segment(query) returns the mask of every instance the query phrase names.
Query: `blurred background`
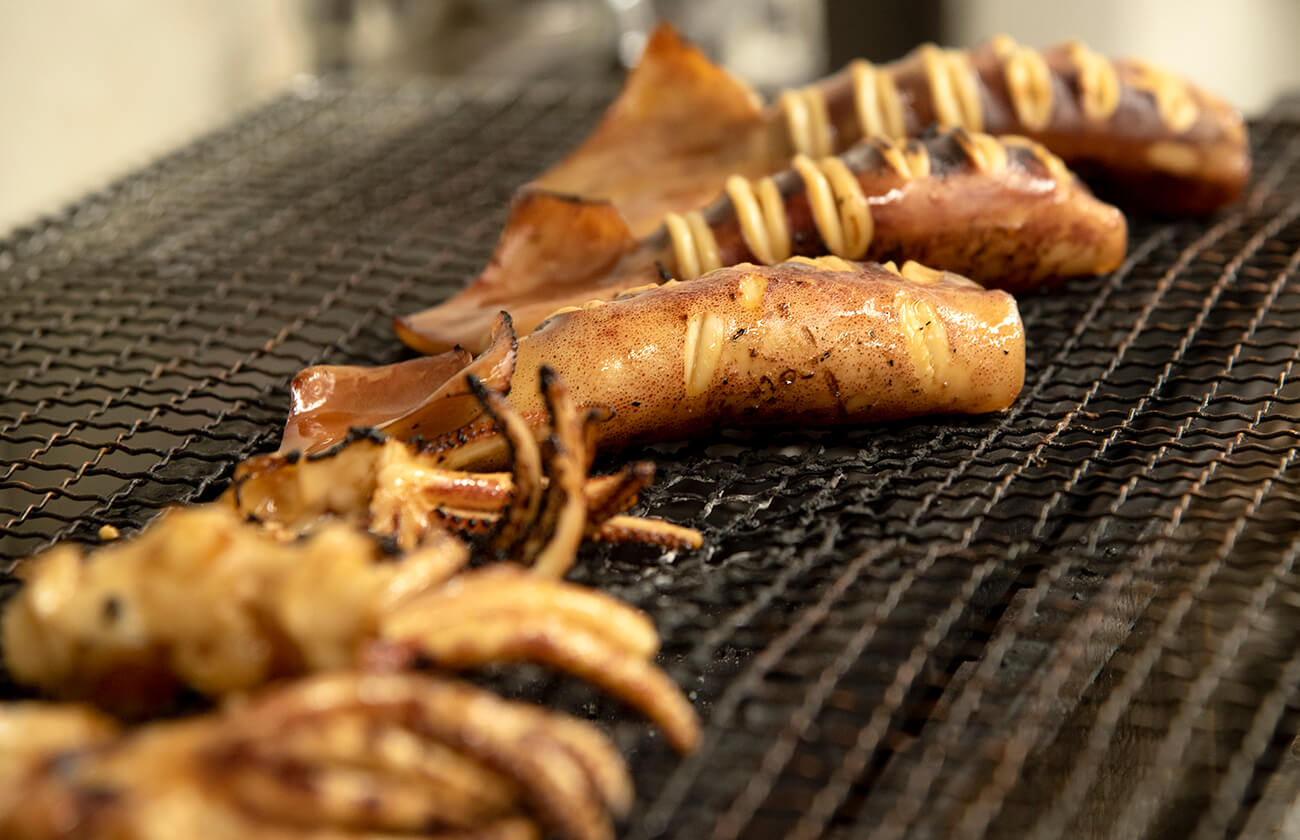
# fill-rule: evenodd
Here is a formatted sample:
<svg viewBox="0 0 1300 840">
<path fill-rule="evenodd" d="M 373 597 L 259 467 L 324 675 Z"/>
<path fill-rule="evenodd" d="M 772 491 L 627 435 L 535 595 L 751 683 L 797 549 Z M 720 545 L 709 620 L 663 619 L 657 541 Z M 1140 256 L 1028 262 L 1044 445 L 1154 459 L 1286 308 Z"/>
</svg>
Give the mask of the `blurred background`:
<svg viewBox="0 0 1300 840">
<path fill-rule="evenodd" d="M 807 81 L 860 55 L 877 61 L 894 58 L 924 39 L 965 46 L 999 31 L 1036 46 L 1075 36 L 1104 54 L 1140 55 L 1178 70 L 1231 99 L 1248 114 L 1260 111 L 1285 90 L 1300 89 L 1300 1 L 1281 0 L 1093 0 L 1087 3 L 1052 0 L 114 0 L 111 4 L 81 0 L 0 0 L 0 108 L 8 128 L 0 134 L 0 231 L 48 211 L 231 119 L 240 111 L 288 89 L 309 90 L 314 76 L 338 72 L 394 78 L 455 75 L 616 79 L 637 54 L 656 18 L 668 18 L 739 75 L 764 88 Z"/>
</svg>

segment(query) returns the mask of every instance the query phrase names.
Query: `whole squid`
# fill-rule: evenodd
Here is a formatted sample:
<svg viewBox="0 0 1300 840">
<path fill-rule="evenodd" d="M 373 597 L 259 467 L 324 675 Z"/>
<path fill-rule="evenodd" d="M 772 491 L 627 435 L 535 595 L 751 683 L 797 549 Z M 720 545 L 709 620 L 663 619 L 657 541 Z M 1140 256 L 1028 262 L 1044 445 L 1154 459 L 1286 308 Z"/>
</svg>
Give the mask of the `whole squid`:
<svg viewBox="0 0 1300 840">
<path fill-rule="evenodd" d="M 435 391 L 408 391 L 398 366 L 359 378 L 349 369 L 316 367 L 299 374 L 293 390 L 311 390 L 311 400 L 297 400 L 288 421 L 281 451 L 316 451 L 347 435 L 350 409 L 389 435 L 423 439 L 426 450 L 441 453 L 451 466 L 481 465 L 505 459 L 504 437 L 473 395 L 480 381 L 504 391 L 527 424 L 543 429 L 547 414 L 536 379 L 542 370 L 556 371 L 567 383 L 575 405 L 613 411 L 606 421 L 592 426 L 599 446 L 606 448 L 700 434 L 725 425 L 782 424 L 808 426 L 859 423 L 941 413 L 979 413 L 1003 410 L 1015 400 L 1024 378 L 1024 333 L 1014 298 L 1002 290 L 986 290 L 966 278 L 911 263 L 902 266 L 852 263 L 836 257 L 796 258 L 774 266 L 740 265 L 713 271 L 690 283 L 675 282 L 556 313 L 530 335 L 516 339 L 507 316 L 499 319 L 491 347 Z M 380 423 L 368 408 L 386 394 L 400 394 L 391 417 Z"/>
<path fill-rule="evenodd" d="M 518 195 L 492 262 L 474 282 L 441 305 L 395 321 L 396 332 L 407 345 L 426 353 L 438 353 L 458 345 L 477 351 L 485 348 L 497 311 L 508 309 L 521 336 L 557 308 L 602 299 L 671 278 L 691 280 L 710 270 L 744 262 L 775 263 L 794 255 L 914 261 L 966 275 L 984 284 L 1020 292 L 1054 278 L 1110 272 L 1122 262 L 1127 242 L 1125 217 L 1115 208 L 1099 201 L 1044 146 L 1015 137 L 999 137 L 958 129 L 903 142 L 878 139 L 861 143 L 837 157 L 796 156 L 793 167 L 755 181 L 733 174 L 712 204 L 683 214 L 668 211 L 658 229 L 637 241 L 613 204 L 529 190 Z"/>
<path fill-rule="evenodd" d="M 804 88 L 787 91 L 766 108 L 755 93 L 663 25 L 656 30 L 622 91 L 588 139 L 567 158 L 535 180 L 534 187 L 613 202 L 637 236 L 652 231 L 666 212 L 683 212 L 713 198 L 733 172 L 751 179 L 786 168 L 795 152 L 817 157 L 841 153 L 866 136 L 898 140 L 923 133 L 930 125 L 1028 137 L 1042 143 L 1105 194 L 1127 207 L 1183 214 L 1209 213 L 1236 199 L 1250 176 L 1250 151 L 1242 115 L 1220 98 L 1170 72 L 1137 59 L 1108 60 L 1075 40 L 1037 51 L 1000 35 L 970 50 L 945 50 L 928 43 L 892 63 L 874 65 L 858 59 L 836 74 Z"/>
</svg>

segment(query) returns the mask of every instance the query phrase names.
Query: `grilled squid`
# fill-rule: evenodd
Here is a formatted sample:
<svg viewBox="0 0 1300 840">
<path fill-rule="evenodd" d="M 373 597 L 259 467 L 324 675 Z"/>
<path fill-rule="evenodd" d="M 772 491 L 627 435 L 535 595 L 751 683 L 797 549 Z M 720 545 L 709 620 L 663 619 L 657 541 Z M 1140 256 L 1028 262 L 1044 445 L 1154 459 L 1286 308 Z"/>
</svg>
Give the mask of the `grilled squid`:
<svg viewBox="0 0 1300 840">
<path fill-rule="evenodd" d="M 496 696 L 480 688 L 444 677 L 343 671 L 309 677 L 267 688 L 213 713 L 122 730 L 87 708 L 68 704 L 16 703 L 0 705 L 0 782 L 0 835 L 34 840 L 199 837 L 211 840 L 410 837 L 431 840 L 535 840 L 543 834 L 575 840 L 607 840 L 613 836 L 613 818 L 626 815 L 634 793 L 624 761 L 608 738 L 588 722 Z"/>
<path fill-rule="evenodd" d="M 644 542 L 670 548 L 699 548 L 703 539 L 697 531 L 658 520 L 624 515 L 654 478 L 654 463 L 641 461 L 608 475 L 589 477 L 598 426 L 610 419 L 608 410 L 598 405 L 579 409 L 562 380 L 553 371 L 539 370 L 535 383 L 550 419 L 544 429 L 525 421 L 505 396 L 477 379 L 450 378 L 450 388 L 435 389 L 415 360 L 384 368 L 320 367 L 307 370 L 293 382 L 295 435 L 286 435 L 284 453 L 256 456 L 239 465 L 226 499 L 236 510 L 286 539 L 310 533 L 323 523 L 346 520 L 409 551 L 445 529 L 461 533 L 491 533 L 496 551 L 557 577 L 566 573 L 583 538 L 609 542 Z M 444 417 L 461 416 L 467 421 L 486 411 L 509 445 L 511 472 L 473 472 L 448 468 L 418 445 L 357 427 L 363 423 L 382 423 L 417 409 L 429 400 L 433 392 Z M 476 365 L 499 387 L 507 387 L 513 374 L 515 345 L 506 329 L 493 352 L 480 357 Z M 303 457 L 293 449 L 298 436 L 308 439 L 350 426 L 354 431 L 332 448 Z M 402 390 L 385 387 L 397 381 Z"/>
<path fill-rule="evenodd" d="M 947 50 L 925 44 L 898 61 L 877 67 L 860 60 L 822 83 L 789 93 L 779 101 L 793 149 L 835 149 L 875 134 L 896 138 L 914 135 L 931 125 L 1027 136 L 1045 145 L 1104 194 L 1129 208 L 1176 214 L 1207 214 L 1236 199 L 1249 178 L 1251 157 L 1242 116 L 1223 100 L 1169 71 L 1138 59 L 1110 60 L 1074 40 L 1037 51 L 1001 34 L 970 50 Z"/>
<path fill-rule="evenodd" d="M 727 178 L 721 194 L 710 205 L 683 213 L 667 212 L 657 230 L 636 241 L 613 205 L 536 191 L 520 193 L 491 264 L 471 285 L 441 305 L 395 322 L 401 340 L 423 352 L 436 353 L 456 345 L 483 350 L 497 311 L 508 309 L 519 334 L 526 334 L 556 308 L 610 298 L 625 290 L 661 283 L 667 276 L 688 281 L 715 269 L 744 262 L 777 263 L 794 255 L 815 256 L 828 253 L 850 259 L 909 260 L 967 275 L 981 283 L 1015 291 L 1031 288 L 1049 279 L 1106 272 L 1118 266 L 1126 250 L 1126 223 L 1120 211 L 1093 198 L 1057 157 L 1038 144 L 1015 137 L 998 137 L 959 129 L 910 141 L 871 140 L 835 157 L 796 155 L 791 169 L 752 180 L 736 173 Z M 455 350 L 438 358 L 456 362 Z"/>
<path fill-rule="evenodd" d="M 405 414 L 380 425 L 385 432 L 399 438 L 423 437 L 425 448 L 451 467 L 504 461 L 505 441 L 489 417 L 467 418 L 456 401 L 464 379 L 489 375 L 530 427 L 539 428 L 547 415 L 536 380 L 538 368 L 548 366 L 563 376 L 575 405 L 608 407 L 613 416 L 591 430 L 601 447 L 690 436 L 730 424 L 780 424 L 808 426 L 869 422 L 936 413 L 978 413 L 1002 410 L 1015 401 L 1024 377 L 1024 333 L 1014 299 L 1004 291 L 983 289 L 970 280 L 909 262 L 900 269 L 824 257 L 795 259 L 773 266 L 742 265 L 716 270 L 691 283 L 677 282 L 556 313 L 534 332 L 515 341 L 503 317 L 488 351 Z M 309 450 L 324 448 L 347 435 L 346 406 L 334 406 L 331 425 L 289 418 L 283 448 Z M 388 379 L 391 390 L 405 390 L 399 374 Z M 334 405 L 326 394 L 321 405 Z"/>
<path fill-rule="evenodd" d="M 734 173 L 751 180 L 787 168 L 794 153 L 817 159 L 841 153 L 865 136 L 897 141 L 920 134 L 930 126 L 1025 136 L 1042 143 L 1105 194 L 1131 207 L 1170 213 L 1205 214 L 1235 200 L 1249 177 L 1250 161 L 1246 130 L 1240 114 L 1222 100 L 1170 72 L 1136 59 L 1110 60 L 1073 41 L 1042 50 L 1023 47 L 1003 35 L 965 52 L 924 45 L 896 62 L 876 66 L 860 60 L 823 81 L 783 94 L 767 108 L 752 91 L 685 43 L 667 26 L 661 26 L 649 41 L 642 60 L 589 138 L 571 156 L 535 180 L 535 187 L 612 202 L 637 236 L 653 231 L 667 212 L 684 213 L 713 198 Z"/>
<path fill-rule="evenodd" d="M 259 455 L 238 466 L 234 486 L 226 498 L 237 510 L 287 539 L 310 532 L 327 520 L 346 519 L 404 548 L 416 548 L 427 536 L 446 530 L 469 534 L 490 533 L 501 547 L 513 545 L 511 535 L 525 532 L 525 517 L 539 521 L 551 485 L 539 468 L 521 483 L 509 472 L 475 472 L 447 469 L 417 445 L 371 433 L 354 434 L 351 438 L 306 458 L 289 460 L 281 455 Z M 702 543 L 700 532 L 657 520 L 623 514 L 638 501 L 639 492 L 654 481 L 654 463 L 640 460 L 613 473 L 589 478 L 572 490 L 586 505 L 584 537 L 601 542 L 641 542 L 674 548 L 698 548 Z M 529 458 L 518 449 L 539 446 L 536 440 L 522 435 L 513 459 Z M 520 431 L 509 425 L 508 435 Z"/>
<path fill-rule="evenodd" d="M 403 671 L 422 661 L 449 671 L 522 661 L 541 663 L 582 678 L 618 697 L 660 724 L 672 745 L 689 752 L 698 741 L 698 724 L 691 705 L 653 662 L 660 640 L 645 614 L 607 595 L 551 578 L 556 563 L 529 571 L 506 563 L 462 572 L 470 551 L 448 534 L 430 538 L 417 550 L 396 558 L 386 556 L 369 536 L 341 522 L 324 524 L 304 539 L 286 544 L 224 505 L 172 510 L 135 539 L 120 541 L 87 558 L 76 546 L 61 546 L 26 562 L 19 571 L 25 586 L 7 604 L 0 623 L 5 663 L 15 681 L 61 699 L 90 701 L 131 718 L 166 710 L 183 688 L 217 697 L 253 689 L 273 679 L 361 665 Z"/>
<path fill-rule="evenodd" d="M 19 566 L 23 586 L 0 614 L 0 643 L 14 680 L 64 699 L 87 699 L 131 717 L 163 710 L 184 688 L 214 697 L 249 690 L 271 679 L 363 664 L 404 670 L 420 662 L 455 670 L 530 660 L 576 675 L 623 699 L 660 724 L 671 744 L 684 751 L 692 749 L 699 734 L 693 709 L 652 661 L 660 642 L 646 615 L 606 595 L 562 582 L 584 538 L 607 527 L 602 539 L 641 539 L 679 547 L 698 547 L 699 533 L 666 523 L 613 515 L 631 504 L 652 475 L 644 463 L 600 479 L 587 479 L 594 451 L 594 426 L 607 411 L 580 411 L 565 385 L 551 370 L 536 373 L 545 419 L 527 421 L 502 395 L 473 379 L 474 395 L 512 457 L 511 474 L 448 472 L 413 446 L 365 434 L 315 458 L 265 456 L 240 466 L 233 489 L 217 504 L 171 510 L 133 539 L 113 541 L 89 557 L 76 545 L 60 545 Z M 497 556 L 519 561 L 464 572 L 471 550 L 443 526 L 465 524 L 451 509 L 482 517 Z M 401 375 L 424 375 L 417 366 L 398 365 Z"/>
</svg>

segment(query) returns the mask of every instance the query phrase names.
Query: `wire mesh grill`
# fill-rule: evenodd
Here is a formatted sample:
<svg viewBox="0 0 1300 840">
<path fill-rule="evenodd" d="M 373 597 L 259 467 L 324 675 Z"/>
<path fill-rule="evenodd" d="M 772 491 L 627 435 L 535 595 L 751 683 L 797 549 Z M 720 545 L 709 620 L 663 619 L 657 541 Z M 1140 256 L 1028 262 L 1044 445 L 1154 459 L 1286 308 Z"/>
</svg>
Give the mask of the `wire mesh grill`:
<svg viewBox="0 0 1300 840">
<path fill-rule="evenodd" d="M 1300 708 L 1300 478 L 1295 366 L 1300 336 L 1300 112 L 1289 108 L 1253 124 L 1258 175 L 1246 200 L 1208 223 L 1135 224 L 1129 258 L 1117 273 L 1021 300 L 1030 343 L 1025 391 L 1002 416 L 931 420 L 831 431 L 737 432 L 634 452 L 657 460 L 661 478 L 643 506 L 706 532 L 704 551 L 662 555 L 646 549 L 588 549 L 578 575 L 650 610 L 665 636 L 664 661 L 708 721 L 703 749 L 682 761 L 622 710 L 561 679 L 531 687 L 502 674 L 502 685 L 604 719 L 633 760 L 641 801 L 625 828 L 630 837 L 1216 836 L 1271 833 L 1288 820 L 1300 779 L 1291 750 Z M 0 241 L 0 345 L 5 373 L 0 411 L 0 557 L 12 561 L 60 538 L 88 539 L 102 523 L 135 528 L 169 504 L 212 498 L 240 459 L 276 444 L 292 373 L 313 362 L 384 363 L 401 357 L 389 318 L 436 303 L 476 272 L 491 252 L 511 190 L 573 146 L 611 95 L 606 87 L 323 85 L 282 99 L 110 188 Z"/>
</svg>

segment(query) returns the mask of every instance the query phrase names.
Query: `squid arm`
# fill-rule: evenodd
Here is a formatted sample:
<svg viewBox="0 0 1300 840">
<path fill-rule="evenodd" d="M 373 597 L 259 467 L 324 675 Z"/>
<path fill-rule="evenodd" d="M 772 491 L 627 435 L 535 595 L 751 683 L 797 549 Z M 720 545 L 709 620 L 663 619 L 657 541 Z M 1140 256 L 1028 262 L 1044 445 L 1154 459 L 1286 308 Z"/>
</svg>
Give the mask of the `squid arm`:
<svg viewBox="0 0 1300 840">
<path fill-rule="evenodd" d="M 1056 157 L 1039 144 L 957 129 L 903 142 L 870 140 L 834 158 L 797 158 L 793 168 L 753 181 L 734 174 L 711 204 L 683 215 L 668 213 L 659 228 L 637 241 L 613 204 L 533 191 L 520 193 L 490 265 L 474 282 L 443 304 L 395 321 L 396 332 L 405 343 L 422 352 L 437 352 L 455 344 L 482 350 L 497 312 L 508 308 L 521 335 L 526 334 L 556 309 L 610 299 L 621 292 L 663 282 L 667 275 L 688 281 L 709 270 L 749 261 L 771 263 L 793 256 L 835 255 L 879 261 L 909 259 L 962 274 L 984 284 L 1021 291 L 1064 276 L 1100 274 L 1118 267 L 1127 246 L 1127 226 L 1120 211 L 1094 198 Z"/>
</svg>

